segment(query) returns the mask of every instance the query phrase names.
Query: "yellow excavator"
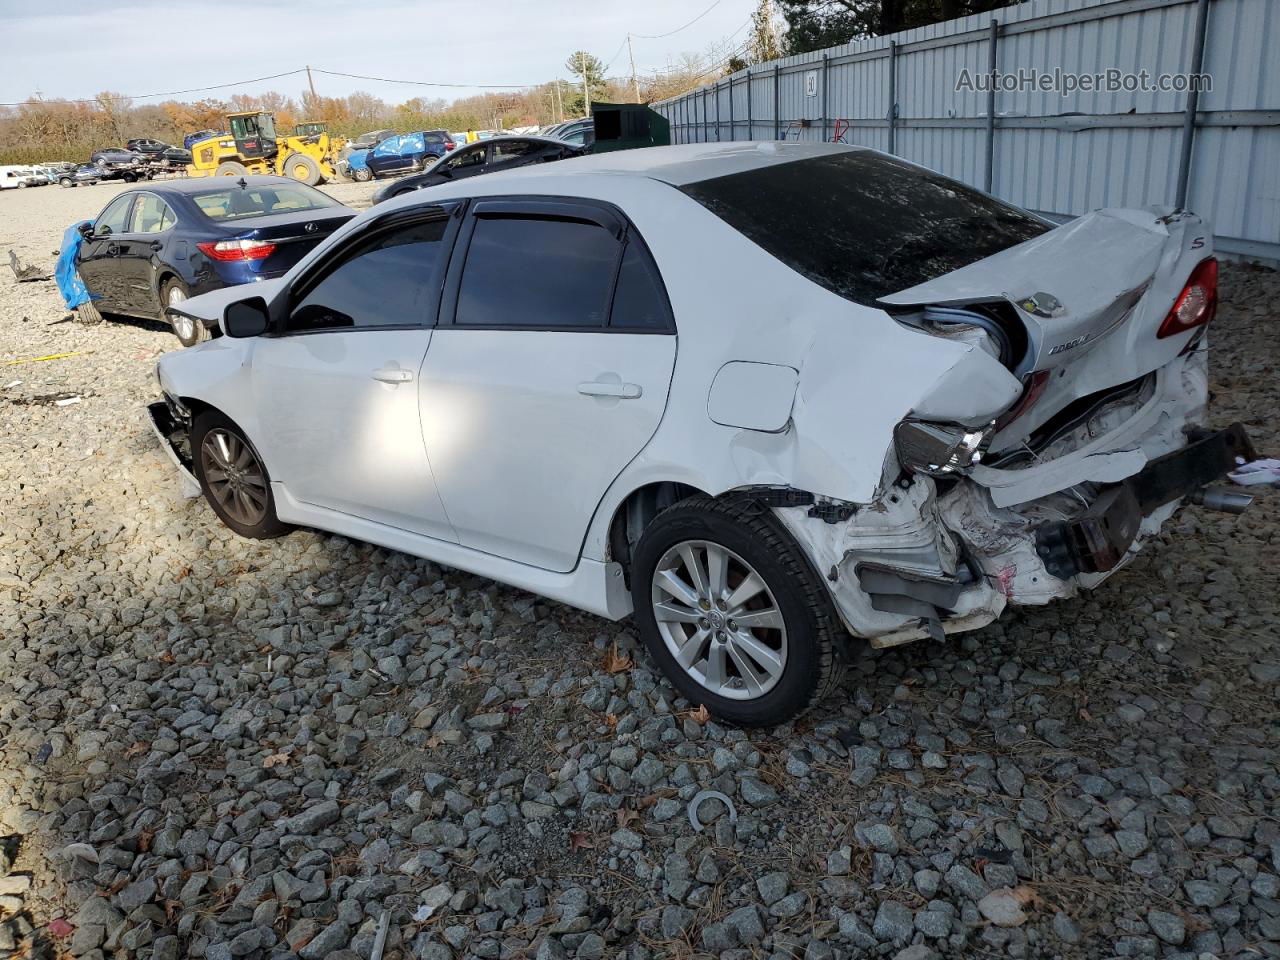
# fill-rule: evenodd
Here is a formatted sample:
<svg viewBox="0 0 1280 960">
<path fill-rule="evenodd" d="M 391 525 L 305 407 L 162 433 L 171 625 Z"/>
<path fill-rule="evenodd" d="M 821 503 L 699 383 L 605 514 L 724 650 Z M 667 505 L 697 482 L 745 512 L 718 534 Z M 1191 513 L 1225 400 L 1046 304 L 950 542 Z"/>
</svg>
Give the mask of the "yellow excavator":
<svg viewBox="0 0 1280 960">
<path fill-rule="evenodd" d="M 207 138 L 191 144 L 192 162 L 187 168 L 189 176 L 235 176 L 247 174 L 274 174 L 286 176 L 313 186 L 336 177 L 335 164 L 337 149 L 326 131 L 306 136 L 277 136 L 273 114 L 261 111 L 230 113 L 227 118 L 229 133 Z"/>
</svg>

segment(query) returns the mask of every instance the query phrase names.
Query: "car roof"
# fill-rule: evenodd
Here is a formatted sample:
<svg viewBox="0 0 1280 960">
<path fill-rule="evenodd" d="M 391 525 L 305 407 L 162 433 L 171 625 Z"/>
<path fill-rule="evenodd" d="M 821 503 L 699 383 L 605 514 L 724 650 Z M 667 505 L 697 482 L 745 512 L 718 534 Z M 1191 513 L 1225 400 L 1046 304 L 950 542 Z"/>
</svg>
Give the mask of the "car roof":
<svg viewBox="0 0 1280 960">
<path fill-rule="evenodd" d="M 245 175 L 241 177 L 208 177 L 186 178 L 155 182 L 151 182 L 144 186 L 140 185 L 134 189 L 143 189 L 159 192 L 163 191 L 184 194 L 192 194 L 220 188 L 238 186 L 242 179 L 248 187 L 272 185 L 302 185 L 297 181 L 288 177 L 269 175 Z"/>
<path fill-rule="evenodd" d="M 622 150 L 567 159 L 554 164 L 530 165 L 499 173 L 507 183 L 516 178 L 536 179 L 547 176 L 562 176 L 566 173 L 640 177 L 657 180 L 678 187 L 704 180 L 797 161 L 847 152 L 864 151 L 869 148 L 839 144 L 769 141 L 703 143 Z M 564 144 L 554 138 L 537 137 L 532 139 Z"/>
</svg>

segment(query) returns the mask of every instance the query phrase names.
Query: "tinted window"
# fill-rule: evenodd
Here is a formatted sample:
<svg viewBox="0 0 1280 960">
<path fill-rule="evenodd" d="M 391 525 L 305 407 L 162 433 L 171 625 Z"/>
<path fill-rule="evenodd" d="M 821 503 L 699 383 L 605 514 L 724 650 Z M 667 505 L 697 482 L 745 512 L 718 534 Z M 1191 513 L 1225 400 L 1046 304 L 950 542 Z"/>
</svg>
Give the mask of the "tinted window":
<svg viewBox="0 0 1280 960">
<path fill-rule="evenodd" d="M 424 139 L 426 143 L 435 144 L 440 144 L 446 142 L 446 135 L 439 132 L 428 132 L 424 134 Z"/>
<path fill-rule="evenodd" d="M 633 329 L 664 330 L 669 327 L 669 311 L 667 298 L 649 254 L 641 242 L 634 238 L 628 240 L 620 268 L 611 311 L 610 326 Z"/>
<path fill-rule="evenodd" d="M 409 225 L 373 238 L 321 280 L 291 313 L 286 329 L 295 331 L 339 328 L 426 324 L 432 323 L 441 285 L 447 220 L 442 218 Z"/>
<path fill-rule="evenodd" d="M 444 162 L 444 165 L 452 169 L 476 165 L 483 162 L 486 147 L 481 146 L 472 149 L 456 152 Z"/>
<path fill-rule="evenodd" d="M 603 327 L 617 256 L 617 242 L 609 232 L 595 224 L 573 221 L 507 217 L 477 219 L 458 294 L 456 323 L 471 325 L 507 325 L 537 327 Z"/>
<path fill-rule="evenodd" d="M 204 215 L 215 221 L 227 221 L 279 213 L 296 212 L 342 206 L 338 202 L 321 192 L 303 184 L 278 183 L 267 186 L 244 188 L 237 186 L 194 194 L 192 198 Z"/>
<path fill-rule="evenodd" d="M 501 162 L 524 156 L 533 148 L 533 144 L 526 141 L 505 141 L 492 144 L 493 151 L 492 162 Z"/>
<path fill-rule="evenodd" d="M 1046 232 L 1050 228 L 1024 212 L 951 179 L 873 152 L 853 151 L 775 165 L 689 184 L 681 189 L 792 269 L 839 295 L 862 305 L 950 272 Z"/>
<path fill-rule="evenodd" d="M 109 205 L 95 222 L 95 232 L 102 233 L 102 227 L 109 227 L 111 233 L 119 234 L 125 232 L 130 208 L 135 198 L 135 194 L 127 194 L 118 198 Z"/>
</svg>

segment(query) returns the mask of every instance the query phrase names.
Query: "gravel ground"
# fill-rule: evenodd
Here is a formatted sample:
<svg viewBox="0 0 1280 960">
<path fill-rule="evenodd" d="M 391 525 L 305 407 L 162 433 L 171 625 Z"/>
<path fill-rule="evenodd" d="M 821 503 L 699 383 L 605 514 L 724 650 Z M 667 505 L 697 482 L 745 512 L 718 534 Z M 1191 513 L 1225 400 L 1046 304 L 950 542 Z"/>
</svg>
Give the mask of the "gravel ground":
<svg viewBox="0 0 1280 960">
<path fill-rule="evenodd" d="M 4 367 L 0 383 L 0 835 L 0 957 L 369 958 L 385 916 L 385 958 L 893 957 L 1280 956 L 1280 657 L 1277 653 L 1276 499 L 1264 500 L 1239 519 L 1187 507 L 1152 548 L 1086 600 L 1023 611 L 947 645 L 920 644 L 862 656 L 839 694 L 802 722 L 763 733 L 724 728 L 692 711 L 652 670 L 627 624 L 613 624 L 490 582 L 343 538 L 304 531 L 267 543 L 236 539 L 201 501 L 184 501 L 145 421 L 155 356 L 177 344 L 159 324 L 113 323 L 95 329 L 67 322 L 53 284 L 16 284 L 0 275 L 0 361 L 79 351 L 66 359 Z M 1280 276 L 1234 266 L 1225 270 L 1213 361 L 1215 422 L 1245 421 L 1262 450 L 1277 451 Z M 0 249 L 50 264 L 64 224 L 95 214 L 117 187 L 12 191 L 0 196 Z M 705 830 L 689 824 L 686 801 L 708 788 L 731 797 L 737 819 L 715 798 L 700 806 Z M 334 194 L 362 202 L 373 187 L 344 184 Z"/>
</svg>

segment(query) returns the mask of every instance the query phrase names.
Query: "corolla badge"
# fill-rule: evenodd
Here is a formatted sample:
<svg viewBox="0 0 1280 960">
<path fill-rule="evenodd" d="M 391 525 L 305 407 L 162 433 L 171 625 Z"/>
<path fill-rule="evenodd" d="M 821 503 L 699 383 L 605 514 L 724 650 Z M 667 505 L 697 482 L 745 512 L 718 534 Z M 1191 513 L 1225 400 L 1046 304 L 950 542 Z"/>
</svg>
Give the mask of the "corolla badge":
<svg viewBox="0 0 1280 960">
<path fill-rule="evenodd" d="M 1050 318 L 1060 316 L 1065 313 L 1065 308 L 1061 302 L 1051 294 L 1044 292 L 1038 292 L 1018 300 L 1018 306 L 1025 311 L 1033 315 L 1044 318 Z"/>
</svg>

